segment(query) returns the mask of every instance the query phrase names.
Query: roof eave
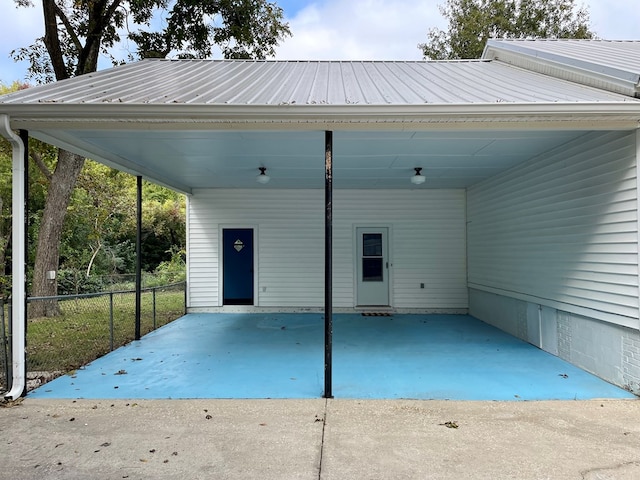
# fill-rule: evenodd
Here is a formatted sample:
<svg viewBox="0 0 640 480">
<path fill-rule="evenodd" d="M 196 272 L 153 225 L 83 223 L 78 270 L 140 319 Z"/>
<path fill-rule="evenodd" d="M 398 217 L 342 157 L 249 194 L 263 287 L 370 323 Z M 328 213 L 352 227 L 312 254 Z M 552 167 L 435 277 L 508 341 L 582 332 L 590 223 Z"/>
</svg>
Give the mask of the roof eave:
<svg viewBox="0 0 640 480">
<path fill-rule="evenodd" d="M 640 101 L 630 99 L 626 101 L 611 102 L 431 104 L 415 105 L 204 105 L 182 104 L 141 105 L 135 104 L 45 104 L 0 104 L 0 112 L 10 115 L 12 128 L 32 130 L 64 129 L 69 130 L 118 129 L 163 130 L 172 129 L 189 130 L 224 129 L 237 130 L 312 130 L 325 129 L 344 130 L 375 129 L 396 130 L 403 129 L 464 128 L 480 129 L 515 128 L 585 128 L 597 130 L 610 129 L 635 129 L 640 125 Z"/>
</svg>

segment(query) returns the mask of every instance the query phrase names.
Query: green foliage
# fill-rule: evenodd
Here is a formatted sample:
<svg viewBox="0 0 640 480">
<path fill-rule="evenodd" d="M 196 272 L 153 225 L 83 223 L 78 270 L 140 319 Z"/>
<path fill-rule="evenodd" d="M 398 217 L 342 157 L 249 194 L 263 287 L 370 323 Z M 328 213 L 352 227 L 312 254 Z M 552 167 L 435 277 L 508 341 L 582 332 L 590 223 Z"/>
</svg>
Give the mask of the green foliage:
<svg viewBox="0 0 640 480">
<path fill-rule="evenodd" d="M 577 38 L 584 39 L 593 38 L 594 34 L 589 28 L 589 14 L 586 8 L 577 6 L 576 0 L 447 0 L 445 4 L 440 6 L 441 13 L 449 21 L 449 28 L 445 31 L 431 28 L 427 34 L 428 42 L 418 45 L 425 57 L 436 60 L 447 59 L 471 59 L 480 58 L 487 40 L 491 38 L 512 38 L 516 39 L 547 38 Z"/>
<path fill-rule="evenodd" d="M 129 34 L 129 38 L 138 45 L 138 55 L 143 58 L 163 58 L 172 53 L 181 58 L 210 58 L 214 46 L 219 46 L 225 58 L 255 58 L 262 59 L 275 55 L 275 48 L 281 39 L 291 34 L 288 25 L 283 23 L 283 10 L 274 3 L 263 0 L 223 0 L 209 1 L 177 0 L 166 16 L 166 27 L 161 31 L 150 32 L 141 30 Z"/>
<path fill-rule="evenodd" d="M 283 22 L 283 10 L 274 3 L 267 0 L 174 0 L 118 0 L 92 1 L 44 0 L 45 35 L 27 47 L 10 52 L 14 59 L 30 61 L 29 76 L 37 81 L 45 83 L 95 71 L 99 55 L 109 57 L 115 66 L 123 62 L 111 53 L 115 46 L 123 40 L 122 32 L 128 32 L 125 38 L 137 44 L 136 57 L 143 58 L 175 56 L 182 58 L 206 58 L 212 55 L 214 46 L 218 46 L 225 58 L 266 58 L 275 54 L 275 48 L 282 39 L 291 34 L 288 24 Z M 14 0 L 17 5 L 25 7 L 34 6 L 30 0 Z M 161 30 L 151 30 L 151 25 L 162 25 Z"/>
<path fill-rule="evenodd" d="M 158 285 L 165 285 L 185 281 L 186 277 L 186 251 L 183 249 L 179 249 L 174 247 L 170 250 L 171 258 L 168 260 L 164 261 L 159 264 L 155 271 L 155 278 Z M 146 284 L 149 286 L 156 286 L 154 285 Z"/>
<path fill-rule="evenodd" d="M 88 293 L 96 293 L 104 290 L 104 284 L 101 277 L 93 276 L 88 277 L 83 271 L 71 269 L 60 269 L 57 274 L 58 295 L 74 295 Z"/>
<path fill-rule="evenodd" d="M 65 220 L 60 251 L 60 267 L 57 277 L 59 294 L 93 293 L 110 288 L 103 280 L 104 276 L 135 272 L 136 205 L 136 177 L 88 160 L 79 177 Z M 181 276 L 174 267 L 179 256 L 173 252 L 185 252 L 186 203 L 183 195 L 160 186 L 143 182 L 143 270 L 152 272 L 161 265 L 158 280 L 153 275 L 151 283 L 157 285 L 184 280 L 184 262 Z M 0 272 L 7 274 L 0 277 L 0 295 L 6 297 L 10 294 L 11 232 L 11 149 L 7 146 L 8 151 L 0 149 Z M 29 167 L 29 259 L 34 259 L 36 241 L 50 181 L 32 160 Z M 38 156 L 46 168 L 53 168 L 57 150 L 31 138 L 30 143 L 31 157 Z"/>
</svg>

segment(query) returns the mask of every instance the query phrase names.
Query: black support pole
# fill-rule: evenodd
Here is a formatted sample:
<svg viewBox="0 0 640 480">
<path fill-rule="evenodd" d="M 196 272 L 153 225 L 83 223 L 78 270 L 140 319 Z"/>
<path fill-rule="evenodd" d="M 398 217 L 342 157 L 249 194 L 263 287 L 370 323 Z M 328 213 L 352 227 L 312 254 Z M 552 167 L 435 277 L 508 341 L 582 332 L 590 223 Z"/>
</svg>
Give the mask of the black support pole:
<svg viewBox="0 0 640 480">
<path fill-rule="evenodd" d="M 136 280 L 135 303 L 135 340 L 139 340 L 141 337 L 141 266 L 142 247 L 141 242 L 142 218 L 142 177 L 137 175 L 137 200 L 136 223 Z"/>
<path fill-rule="evenodd" d="M 333 145 L 333 131 L 326 131 L 325 134 L 325 353 L 324 376 L 324 398 L 333 398 L 332 391 L 332 336 L 333 332 L 332 303 L 332 195 L 333 167 L 332 163 Z"/>
</svg>

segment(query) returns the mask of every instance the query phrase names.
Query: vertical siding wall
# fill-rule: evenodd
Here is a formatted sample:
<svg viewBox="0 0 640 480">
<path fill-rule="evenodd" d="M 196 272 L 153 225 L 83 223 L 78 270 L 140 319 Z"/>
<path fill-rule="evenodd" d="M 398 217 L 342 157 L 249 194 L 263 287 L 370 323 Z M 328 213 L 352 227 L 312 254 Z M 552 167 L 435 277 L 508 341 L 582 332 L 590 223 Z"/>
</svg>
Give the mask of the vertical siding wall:
<svg viewBox="0 0 640 480">
<path fill-rule="evenodd" d="M 253 227 L 257 229 L 257 305 L 264 307 L 323 307 L 324 300 L 324 190 L 289 190 L 254 189 L 250 190 L 196 190 L 189 201 L 189 260 L 188 264 L 189 304 L 191 308 L 219 307 L 219 241 L 220 227 Z M 334 307 L 354 307 L 355 226 L 377 226 L 390 228 L 391 282 L 391 302 L 393 307 L 429 310 L 465 310 L 468 304 L 466 279 L 465 224 L 465 192 L 461 190 L 340 190 L 334 191 Z"/>
<path fill-rule="evenodd" d="M 592 132 L 542 158 L 537 158 L 469 189 L 467 193 L 468 225 L 469 288 L 556 308 L 569 312 L 638 329 L 638 225 L 635 133 L 617 132 Z"/>
</svg>

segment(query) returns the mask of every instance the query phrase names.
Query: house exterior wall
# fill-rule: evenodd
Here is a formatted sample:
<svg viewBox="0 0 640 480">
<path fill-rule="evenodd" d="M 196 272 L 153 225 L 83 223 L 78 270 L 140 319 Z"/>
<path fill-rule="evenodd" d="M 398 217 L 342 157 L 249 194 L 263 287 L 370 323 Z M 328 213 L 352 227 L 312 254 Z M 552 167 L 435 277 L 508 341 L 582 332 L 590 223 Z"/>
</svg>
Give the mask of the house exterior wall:
<svg viewBox="0 0 640 480">
<path fill-rule="evenodd" d="M 281 190 L 256 188 L 249 190 L 216 189 L 196 190 L 189 200 L 188 227 L 188 302 L 191 312 L 221 307 L 219 254 L 221 228 L 251 227 L 256 231 L 257 257 L 256 305 L 260 307 L 321 309 L 324 303 L 324 190 Z M 397 309 L 415 309 L 421 311 L 466 312 L 468 305 L 466 281 L 465 232 L 465 192 L 460 190 L 411 189 L 405 190 L 334 190 L 333 213 L 333 299 L 335 308 L 353 308 L 355 304 L 355 227 L 360 226 L 389 228 L 391 290 L 390 305 Z"/>
<path fill-rule="evenodd" d="M 592 132 L 542 158 L 537 158 L 471 188 L 467 191 L 468 231 L 468 260 L 471 314 L 635 393 L 640 392 L 640 338 L 638 316 L 638 218 L 637 149 L 635 132 Z"/>
<path fill-rule="evenodd" d="M 635 132 L 600 132 L 587 134 L 543 158 L 537 158 L 494 177 L 468 190 L 468 231 L 469 287 L 501 294 L 622 325 L 638 328 L 638 223 Z"/>
</svg>

